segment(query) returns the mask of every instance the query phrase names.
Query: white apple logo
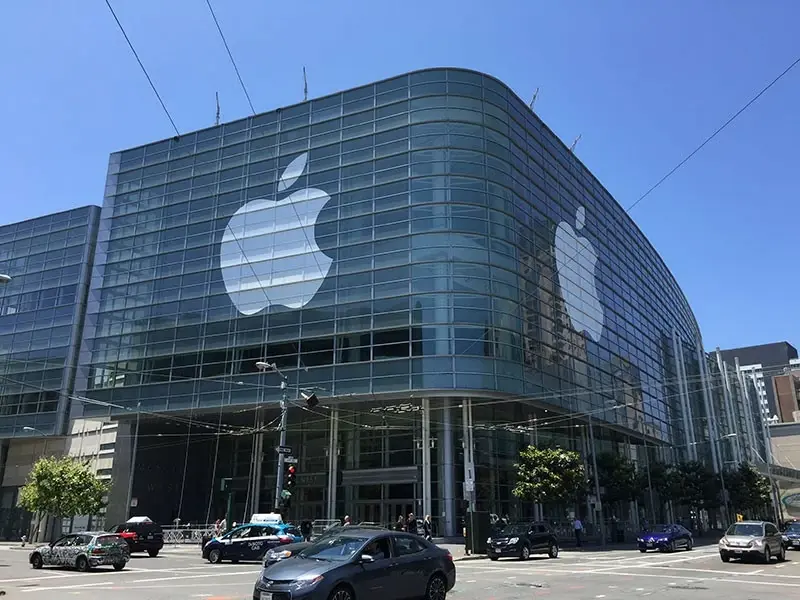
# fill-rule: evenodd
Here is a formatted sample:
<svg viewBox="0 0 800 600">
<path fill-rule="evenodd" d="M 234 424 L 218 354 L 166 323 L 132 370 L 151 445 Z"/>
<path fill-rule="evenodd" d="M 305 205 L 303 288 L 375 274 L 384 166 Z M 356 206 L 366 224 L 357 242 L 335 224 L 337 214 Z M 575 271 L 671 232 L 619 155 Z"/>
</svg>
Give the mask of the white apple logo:
<svg viewBox="0 0 800 600">
<path fill-rule="evenodd" d="M 561 222 L 557 228 L 555 236 L 555 257 L 560 286 L 567 311 L 574 329 L 579 332 L 584 331 L 596 342 L 602 337 L 604 325 L 604 311 L 597 294 L 595 270 L 598 257 L 592 245 L 586 238 L 578 236 L 569 223 Z M 576 211 L 576 228 L 579 232 L 585 224 L 585 210 L 582 205 Z"/>
<path fill-rule="evenodd" d="M 251 201 L 239 208 L 227 223 L 220 246 L 220 266 L 226 290 L 233 303 L 241 314 L 252 315 L 272 305 L 280 305 L 295 309 L 305 306 L 319 290 L 332 264 L 332 259 L 320 250 L 315 239 L 315 225 L 319 214 L 330 198 L 324 191 L 314 188 L 304 188 L 279 201 L 264 198 Z M 296 182 L 306 168 L 308 152 L 291 161 L 281 176 L 278 185 L 278 192 L 285 191 Z"/>
</svg>

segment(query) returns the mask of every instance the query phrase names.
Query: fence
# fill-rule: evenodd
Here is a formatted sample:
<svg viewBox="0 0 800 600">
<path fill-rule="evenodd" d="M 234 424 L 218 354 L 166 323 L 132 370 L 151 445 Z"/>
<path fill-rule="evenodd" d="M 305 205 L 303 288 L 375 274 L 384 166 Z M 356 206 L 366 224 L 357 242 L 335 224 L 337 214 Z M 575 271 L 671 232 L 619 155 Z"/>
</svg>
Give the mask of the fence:
<svg viewBox="0 0 800 600">
<path fill-rule="evenodd" d="M 207 539 L 214 536 L 214 524 L 209 525 L 203 525 L 195 527 L 168 527 L 163 528 L 163 537 L 165 545 L 172 545 L 193 544 L 200 545 L 204 538 Z"/>
</svg>

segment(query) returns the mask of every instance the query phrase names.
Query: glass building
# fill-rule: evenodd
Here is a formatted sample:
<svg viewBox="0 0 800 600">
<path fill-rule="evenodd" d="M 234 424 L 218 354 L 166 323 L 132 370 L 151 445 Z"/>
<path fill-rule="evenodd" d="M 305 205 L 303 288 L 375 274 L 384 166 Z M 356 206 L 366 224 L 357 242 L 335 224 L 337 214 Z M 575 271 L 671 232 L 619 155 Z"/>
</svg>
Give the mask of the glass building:
<svg viewBox="0 0 800 600">
<path fill-rule="evenodd" d="M 13 532 L 25 527 L 25 518 L 16 510 L 17 490 L 23 484 L 31 466 L 43 453 L 58 453 L 59 442 L 67 432 L 70 398 L 74 390 L 77 363 L 100 209 L 94 205 L 75 209 L 0 227 L 0 272 L 12 277 L 8 283 L 0 284 L 0 482 L 0 536 L 11 537 Z"/>
<path fill-rule="evenodd" d="M 511 493 L 516 456 L 523 445 L 556 443 L 590 456 L 595 450 L 622 453 L 638 463 L 699 457 L 708 367 L 695 317 L 674 278 L 641 231 L 586 167 L 506 85 L 487 75 L 460 69 L 432 68 L 111 155 L 81 355 L 80 393 L 93 401 L 74 405 L 72 416 L 119 419 L 111 513 L 124 518 L 128 505 L 158 521 L 211 522 L 225 512 L 219 479 L 234 477 L 236 518 L 274 507 L 279 416 L 282 397 L 288 406 L 287 444 L 297 461 L 298 481 L 289 510 L 292 517 L 329 518 L 350 514 L 357 520 L 387 523 L 408 512 L 432 514 L 439 534 L 454 535 L 468 506 L 498 514 L 522 514 Z M 277 370 L 258 372 L 256 361 L 275 362 Z M 572 508 L 591 521 L 592 505 Z M 321 402 L 309 407 L 303 398 L 313 391 Z"/>
</svg>

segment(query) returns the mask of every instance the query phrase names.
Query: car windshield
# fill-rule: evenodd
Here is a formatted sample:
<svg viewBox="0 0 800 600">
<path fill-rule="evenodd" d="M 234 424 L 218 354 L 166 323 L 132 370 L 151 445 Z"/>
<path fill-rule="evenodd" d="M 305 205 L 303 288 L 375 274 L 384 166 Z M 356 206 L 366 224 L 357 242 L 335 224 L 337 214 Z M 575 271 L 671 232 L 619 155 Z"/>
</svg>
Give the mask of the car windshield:
<svg viewBox="0 0 800 600">
<path fill-rule="evenodd" d="M 763 536 L 763 526 L 760 524 L 749 524 L 737 523 L 730 526 L 725 535 L 738 536 Z"/>
<path fill-rule="evenodd" d="M 506 526 L 500 530 L 500 534 L 504 536 L 509 535 L 524 535 L 530 530 L 530 525 L 524 524 L 512 524 Z"/>
<path fill-rule="evenodd" d="M 313 544 L 299 553 L 300 557 L 313 559 L 344 562 L 352 559 L 368 540 L 366 537 L 359 537 L 339 535 L 340 536 L 330 536 Z"/>
<path fill-rule="evenodd" d="M 105 535 L 103 536 L 98 536 L 96 540 L 96 544 L 100 546 L 107 546 L 127 544 L 122 537 L 115 535 Z"/>
<path fill-rule="evenodd" d="M 646 531 L 654 533 L 665 533 L 669 532 L 670 528 L 667 524 L 658 524 L 650 527 Z"/>
<path fill-rule="evenodd" d="M 795 522 L 790 524 L 786 527 L 785 532 L 790 533 L 800 533 L 800 522 Z"/>
</svg>

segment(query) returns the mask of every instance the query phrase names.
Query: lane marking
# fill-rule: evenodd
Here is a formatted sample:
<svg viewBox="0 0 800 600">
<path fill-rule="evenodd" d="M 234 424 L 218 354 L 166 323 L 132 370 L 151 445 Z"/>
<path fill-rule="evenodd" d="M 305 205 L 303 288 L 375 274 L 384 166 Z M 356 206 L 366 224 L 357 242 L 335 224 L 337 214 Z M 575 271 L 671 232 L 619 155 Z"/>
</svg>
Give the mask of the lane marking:
<svg viewBox="0 0 800 600">
<path fill-rule="evenodd" d="M 29 588 L 18 590 L 24 593 L 39 592 L 45 591 L 64 590 L 70 590 L 76 588 L 84 588 L 100 586 L 106 586 L 113 585 L 113 582 L 97 582 L 95 583 L 91 583 L 74 585 L 70 586 L 55 586 L 51 587 Z"/>
<path fill-rule="evenodd" d="M 147 583 L 178 580 L 200 578 L 225 577 L 243 575 L 252 575 L 257 573 L 259 571 L 249 571 L 227 572 L 220 572 L 205 574 L 197 574 L 176 576 L 172 577 L 152 578 L 136 580 L 129 583 Z"/>
</svg>

